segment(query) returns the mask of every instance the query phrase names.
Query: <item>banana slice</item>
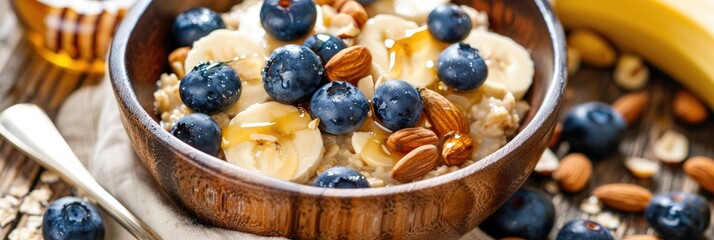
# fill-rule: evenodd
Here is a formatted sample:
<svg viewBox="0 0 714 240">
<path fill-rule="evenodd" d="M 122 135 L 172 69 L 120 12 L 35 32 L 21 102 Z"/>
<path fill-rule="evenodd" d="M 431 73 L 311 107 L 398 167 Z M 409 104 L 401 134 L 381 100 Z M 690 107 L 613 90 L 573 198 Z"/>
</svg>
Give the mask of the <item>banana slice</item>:
<svg viewBox="0 0 714 240">
<path fill-rule="evenodd" d="M 262 82 L 261 72 L 266 63 L 265 57 L 266 55 L 265 49 L 259 44 L 245 35 L 238 32 L 225 29 L 214 31 L 194 43 L 192 48 L 188 53 L 185 62 L 185 71 L 188 72 L 196 65 L 201 62 L 233 61 L 228 63 L 239 75 L 242 82 L 242 88 L 241 95 L 237 103 L 230 107 L 226 112 L 231 118 L 252 104 L 266 102 L 270 98 L 265 91 Z"/>
<path fill-rule="evenodd" d="M 384 144 L 390 133 L 380 127 L 372 121 L 366 121 L 358 130 L 357 132 L 354 132 L 351 141 L 355 152 L 364 162 L 373 167 L 393 167 L 404 155 L 397 152 L 391 152 Z"/>
<path fill-rule="evenodd" d="M 394 40 L 403 38 L 407 35 L 407 30 L 419 28 L 415 22 L 409 21 L 399 17 L 391 15 L 377 15 L 367 21 L 361 32 L 355 40 L 357 45 L 365 45 L 371 52 L 373 61 L 372 72 L 371 72 L 373 79 L 380 79 L 380 77 L 387 73 L 389 67 L 388 44 L 390 48 L 394 41 Z"/>
<path fill-rule="evenodd" d="M 408 82 L 418 88 L 430 86 L 439 81 L 435 68 L 436 61 L 439 55 L 448 45 L 433 38 L 428 30 L 426 26 L 416 29 L 407 31 L 406 37 L 395 41 L 393 45 L 389 50 L 389 70 L 388 75 L 390 79 L 400 79 Z"/>
<path fill-rule="evenodd" d="M 491 32 L 479 30 L 474 30 L 470 34 L 464 41 L 479 50 L 487 64 L 489 72 L 486 80 L 482 86 L 488 89 L 495 91 L 502 89 L 513 94 L 517 100 L 522 98 L 531 86 L 533 80 L 534 70 L 534 65 L 527 50 L 510 38 Z"/>
<path fill-rule="evenodd" d="M 317 128 L 317 124 L 311 124 L 311 118 L 308 114 L 293 106 L 281 104 L 276 102 L 268 102 L 252 105 L 237 115 L 231 121 L 228 127 L 223 129 L 223 148 L 227 161 L 240 167 L 274 177 L 299 183 L 305 183 L 313 177 L 325 150 L 320 132 Z"/>
<path fill-rule="evenodd" d="M 428 15 L 433 9 L 442 4 L 450 2 L 447 0 L 422 0 L 418 1 L 412 0 L 380 0 L 369 5 L 366 9 L 371 17 L 378 14 L 393 14 L 406 19 L 422 24 L 426 22 Z"/>
</svg>

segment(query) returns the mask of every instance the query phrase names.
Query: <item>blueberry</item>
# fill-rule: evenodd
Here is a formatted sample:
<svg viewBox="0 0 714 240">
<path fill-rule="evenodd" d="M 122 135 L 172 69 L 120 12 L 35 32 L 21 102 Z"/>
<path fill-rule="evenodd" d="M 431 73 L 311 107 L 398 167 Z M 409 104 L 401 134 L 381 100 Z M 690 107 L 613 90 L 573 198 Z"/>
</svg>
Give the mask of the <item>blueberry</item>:
<svg viewBox="0 0 714 240">
<path fill-rule="evenodd" d="M 311 0 L 265 0 L 261 8 L 260 15 L 260 19 L 263 27 L 268 34 L 277 39 L 283 41 L 292 41 L 300 38 L 311 32 L 316 22 L 317 14 L 316 4 Z"/>
<path fill-rule="evenodd" d="M 213 156 L 217 156 L 220 150 L 221 136 L 221 130 L 217 123 L 209 115 L 198 113 L 192 113 L 177 120 L 170 133 L 182 141 L 203 152 Z"/>
<path fill-rule="evenodd" d="M 593 240 L 615 240 L 610 233 L 606 228 L 595 222 L 587 220 L 573 220 L 566 224 L 558 233 L 556 240 L 580 240 L 584 239 Z"/>
<path fill-rule="evenodd" d="M 94 205 L 82 199 L 74 197 L 63 197 L 51 203 L 47 208 L 44 214 L 42 224 L 42 230 L 43 238 L 47 240 L 71 239 L 82 240 L 87 240 L 104 239 L 105 230 L 104 223 L 100 214 Z"/>
<path fill-rule="evenodd" d="M 223 63 L 217 63 L 213 64 L 205 63 L 201 63 L 195 67 L 187 74 L 182 79 L 179 86 L 179 91 L 180 97 L 185 105 L 196 112 L 211 114 L 219 112 L 224 110 L 236 103 L 240 96 L 242 87 L 241 81 L 237 73 L 230 67 Z"/>
<path fill-rule="evenodd" d="M 539 191 L 527 188 L 521 188 L 502 206 L 482 223 L 480 228 L 493 237 L 498 239 L 509 237 L 517 237 L 527 239 L 546 239 L 554 223 L 554 207 L 550 199 Z"/>
<path fill-rule="evenodd" d="M 608 105 L 600 102 L 589 102 L 574 107 L 568 114 L 564 122 L 564 127 L 563 132 L 564 140 L 569 142 L 572 150 L 576 152 L 580 152 L 593 157 L 600 157 L 612 153 L 617 147 L 622 134 L 626 127 L 626 123 L 621 115 Z"/>
<path fill-rule="evenodd" d="M 193 42 L 207 35 L 211 32 L 218 29 L 224 29 L 226 28 L 225 24 L 219 14 L 209 9 L 201 7 L 197 7 L 188 10 L 178 15 L 175 20 L 172 27 L 171 33 L 175 42 L 178 47 L 192 46 Z"/>
<path fill-rule="evenodd" d="M 666 193 L 656 195 L 650 202 L 645 210 L 645 217 L 649 224 L 662 236 L 666 239 L 699 239 L 710 224 L 710 207 L 708 203 L 704 198 L 697 195 L 685 193 Z"/>
<path fill-rule="evenodd" d="M 356 1 L 363 5 L 371 4 L 372 3 L 376 1 L 377 0 L 358 0 Z"/>
<path fill-rule="evenodd" d="M 327 188 L 369 188 L 370 184 L 363 175 L 356 171 L 350 168 L 340 166 L 336 166 L 328 169 L 321 173 L 313 182 L 313 186 Z"/>
<path fill-rule="evenodd" d="M 428 29 L 432 36 L 440 41 L 452 43 L 465 39 L 472 29 L 472 23 L 470 18 L 466 12 L 460 7 L 451 3 L 447 3 L 436 7 L 429 14 L 427 20 Z"/>
<path fill-rule="evenodd" d="M 484 60 L 480 55 L 478 50 L 465 43 L 461 42 L 450 46 L 441 52 L 437 60 L 436 67 L 438 78 L 449 86 L 457 90 L 472 90 L 481 86 L 486 80 L 488 73 L 488 69 Z"/>
<path fill-rule="evenodd" d="M 323 64 L 327 63 L 336 53 L 343 49 L 347 48 L 346 44 L 339 38 L 335 36 L 328 34 L 316 34 L 306 39 L 303 45 L 309 48 L 319 56 Z"/>
<path fill-rule="evenodd" d="M 314 117 L 319 118 L 320 122 L 319 126 L 321 130 L 328 133 L 337 135 L 352 132 L 361 126 L 367 117 L 370 109 L 367 98 L 356 87 L 349 83 L 339 81 L 335 81 L 327 84 L 319 89 L 313 96 L 310 102 L 310 114 Z"/>
<path fill-rule="evenodd" d="M 276 49 L 269 58 L 262 72 L 264 88 L 270 97 L 275 101 L 286 104 L 294 104 L 306 101 L 310 98 L 321 85 L 324 77 L 324 69 L 318 56 L 307 47 L 300 45 L 290 44 Z"/>
<path fill-rule="evenodd" d="M 372 101 L 376 117 L 383 126 L 393 131 L 397 131 L 404 128 L 415 127 L 420 119 L 423 105 L 419 92 L 411 85 L 405 81 L 397 80 L 389 80 L 376 88 Z"/>
</svg>

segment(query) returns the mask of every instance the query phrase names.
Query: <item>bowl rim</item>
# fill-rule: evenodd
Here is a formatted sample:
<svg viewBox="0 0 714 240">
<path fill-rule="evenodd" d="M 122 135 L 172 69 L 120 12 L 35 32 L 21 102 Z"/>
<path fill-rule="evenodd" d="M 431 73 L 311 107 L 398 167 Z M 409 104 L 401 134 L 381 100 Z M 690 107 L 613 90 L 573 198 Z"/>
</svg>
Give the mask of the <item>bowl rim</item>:
<svg viewBox="0 0 714 240">
<path fill-rule="evenodd" d="M 566 83 L 566 68 L 565 35 L 562 27 L 549 4 L 544 0 L 538 0 L 534 1 L 545 22 L 551 39 L 550 43 L 554 50 L 553 58 L 553 73 L 550 79 L 552 83 L 546 91 L 543 102 L 529 123 L 512 139 L 496 151 L 471 165 L 451 173 L 424 180 L 387 187 L 354 189 L 345 189 L 323 188 L 286 181 L 237 167 L 229 163 L 194 149 L 187 144 L 177 139 L 157 123 L 141 105 L 129 79 L 125 59 L 127 42 L 132 37 L 133 28 L 153 1 L 149 0 L 139 0 L 125 17 L 118 29 L 112 42 L 108 65 L 111 81 L 117 100 L 127 109 L 130 114 L 123 113 L 126 118 L 133 118 L 141 123 L 140 127 L 156 136 L 170 151 L 182 155 L 187 163 L 212 175 L 220 177 L 230 182 L 244 182 L 267 188 L 274 191 L 282 191 L 303 196 L 345 198 L 362 198 L 386 196 L 402 193 L 412 192 L 436 187 L 461 180 L 484 169 L 504 157 L 529 140 L 546 122 L 551 114 L 557 114 Z"/>
</svg>

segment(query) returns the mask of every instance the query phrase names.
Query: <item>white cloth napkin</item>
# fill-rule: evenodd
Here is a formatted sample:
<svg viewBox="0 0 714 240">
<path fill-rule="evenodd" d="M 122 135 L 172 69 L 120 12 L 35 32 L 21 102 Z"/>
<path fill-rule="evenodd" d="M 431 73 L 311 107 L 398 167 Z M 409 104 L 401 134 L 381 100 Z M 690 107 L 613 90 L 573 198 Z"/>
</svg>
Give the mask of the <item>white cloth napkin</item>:
<svg viewBox="0 0 714 240">
<path fill-rule="evenodd" d="M 133 213 L 165 239 L 283 239 L 265 237 L 201 225 L 192 215 L 178 206 L 156 185 L 154 180 L 135 154 L 130 141 L 121 123 L 119 110 L 108 77 L 97 86 L 87 87 L 79 90 L 70 96 L 61 108 L 56 121 L 58 128 L 73 150 L 89 171 L 104 188 Z M 131 235 L 105 213 L 104 218 L 106 225 L 106 239 L 133 239 Z M 477 229 L 464 236 L 460 239 L 491 239 Z"/>
</svg>

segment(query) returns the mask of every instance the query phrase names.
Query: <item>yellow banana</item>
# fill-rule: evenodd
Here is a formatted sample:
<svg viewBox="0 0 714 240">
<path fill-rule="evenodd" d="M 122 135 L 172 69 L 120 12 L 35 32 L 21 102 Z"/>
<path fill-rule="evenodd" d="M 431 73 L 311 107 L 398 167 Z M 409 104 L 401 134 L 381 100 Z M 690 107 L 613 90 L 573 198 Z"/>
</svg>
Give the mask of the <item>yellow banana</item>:
<svg viewBox="0 0 714 240">
<path fill-rule="evenodd" d="M 640 54 L 651 63 L 674 78 L 694 92 L 714 110 L 714 1 L 708 0 L 554 0 L 553 6 L 556 13 L 566 28 L 573 28 L 582 27 L 591 29 L 600 33 L 617 45 Z"/>
</svg>

